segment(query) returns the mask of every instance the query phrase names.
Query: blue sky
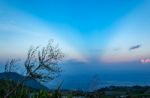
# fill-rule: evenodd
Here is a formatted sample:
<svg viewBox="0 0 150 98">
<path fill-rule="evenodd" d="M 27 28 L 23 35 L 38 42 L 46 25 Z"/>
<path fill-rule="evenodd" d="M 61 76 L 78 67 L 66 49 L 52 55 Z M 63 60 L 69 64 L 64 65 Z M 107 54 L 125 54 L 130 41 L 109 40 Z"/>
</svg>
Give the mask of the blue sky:
<svg viewBox="0 0 150 98">
<path fill-rule="evenodd" d="M 135 77 L 138 72 L 140 74 L 142 79 L 146 82 L 150 81 L 146 78 L 143 79 L 144 75 L 146 77 L 150 76 L 149 70 L 149 64 L 141 64 L 139 59 L 150 58 L 150 50 L 149 41 L 150 31 L 149 27 L 150 23 L 150 4 L 149 0 L 0 0 L 0 57 L 1 61 L 2 61 L 8 58 L 20 58 L 24 59 L 26 55 L 27 51 L 31 45 L 45 45 L 49 39 L 54 39 L 55 42 L 59 44 L 59 46 L 65 54 L 64 63 L 63 67 L 65 71 L 64 74 L 66 78 L 69 74 L 77 78 L 79 76 L 85 75 L 90 77 L 94 74 L 102 74 L 102 78 L 104 78 L 106 73 L 108 77 L 103 80 L 109 80 L 109 77 L 114 72 L 114 77 L 119 73 L 131 73 L 126 75 L 127 77 L 131 75 L 131 76 Z M 129 82 L 132 79 L 130 78 L 126 80 Z M 115 79 L 111 78 L 111 81 L 117 80 Z M 117 79 L 121 79 L 122 78 L 118 76 Z"/>
</svg>

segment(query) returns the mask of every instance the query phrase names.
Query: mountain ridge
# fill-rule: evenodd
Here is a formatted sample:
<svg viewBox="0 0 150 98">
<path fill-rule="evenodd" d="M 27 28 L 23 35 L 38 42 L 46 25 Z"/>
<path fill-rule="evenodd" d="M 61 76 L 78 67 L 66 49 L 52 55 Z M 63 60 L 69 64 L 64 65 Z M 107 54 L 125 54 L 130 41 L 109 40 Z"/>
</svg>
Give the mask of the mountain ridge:
<svg viewBox="0 0 150 98">
<path fill-rule="evenodd" d="M 0 74 L 0 79 L 3 80 L 12 80 L 16 82 L 19 82 L 25 78 L 26 77 L 15 72 L 3 72 L 1 73 Z M 39 82 L 34 79 L 28 78 L 30 79 L 27 79 L 24 83 L 25 86 L 35 89 L 37 89 L 50 90 L 45 86 L 43 85 Z"/>
</svg>

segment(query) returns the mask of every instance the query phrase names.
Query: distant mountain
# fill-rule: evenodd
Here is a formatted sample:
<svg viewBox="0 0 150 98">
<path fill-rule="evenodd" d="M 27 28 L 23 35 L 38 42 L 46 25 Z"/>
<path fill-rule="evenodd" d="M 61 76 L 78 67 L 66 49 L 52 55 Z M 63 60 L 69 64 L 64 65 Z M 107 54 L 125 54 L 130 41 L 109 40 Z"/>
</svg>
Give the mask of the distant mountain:
<svg viewBox="0 0 150 98">
<path fill-rule="evenodd" d="M 24 76 L 21 75 L 17 73 L 13 72 L 2 72 L 4 73 L 0 73 L 0 79 L 8 79 L 13 80 L 17 82 L 20 82 L 23 78 L 24 80 Z M 36 80 L 29 78 L 31 79 L 26 80 L 24 83 L 25 86 L 35 89 L 42 89 L 47 90 L 49 89 L 37 81 Z"/>
</svg>

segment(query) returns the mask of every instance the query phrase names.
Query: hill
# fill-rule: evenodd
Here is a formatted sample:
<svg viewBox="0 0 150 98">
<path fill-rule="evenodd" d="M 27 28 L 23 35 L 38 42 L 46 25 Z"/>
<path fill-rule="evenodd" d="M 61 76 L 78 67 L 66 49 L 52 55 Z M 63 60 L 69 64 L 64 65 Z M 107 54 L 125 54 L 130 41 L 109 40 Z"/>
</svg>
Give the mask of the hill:
<svg viewBox="0 0 150 98">
<path fill-rule="evenodd" d="M 16 82 L 20 82 L 21 80 L 25 78 L 25 77 L 17 73 L 13 72 L 2 72 L 4 73 L 0 73 L 0 79 L 3 80 L 12 80 Z M 40 89 L 47 90 L 49 89 L 37 81 L 33 79 L 30 78 L 24 82 L 24 85 L 31 88 L 36 89 Z"/>
</svg>

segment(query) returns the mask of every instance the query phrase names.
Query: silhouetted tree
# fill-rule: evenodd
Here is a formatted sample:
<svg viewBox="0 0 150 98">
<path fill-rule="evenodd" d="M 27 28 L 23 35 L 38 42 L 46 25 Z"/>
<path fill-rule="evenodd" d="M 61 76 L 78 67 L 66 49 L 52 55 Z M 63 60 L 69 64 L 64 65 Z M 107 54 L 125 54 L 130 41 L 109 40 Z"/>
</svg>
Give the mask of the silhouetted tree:
<svg viewBox="0 0 150 98">
<path fill-rule="evenodd" d="M 34 48 L 35 47 L 31 47 L 28 52 L 27 57 L 25 61 L 24 65 L 26 72 L 25 78 L 22 80 L 20 82 L 17 86 L 8 93 L 7 94 L 4 98 L 6 98 L 12 93 L 19 87 L 19 85 L 23 84 L 27 79 L 31 78 L 37 80 L 41 82 L 46 82 L 54 79 L 58 76 L 61 71 L 61 69 L 58 65 L 60 61 L 61 61 L 64 56 L 59 47 L 57 46 L 59 45 L 55 45 L 54 46 L 53 41 L 49 41 L 49 42 L 46 46 L 41 48 L 38 46 Z"/>
<path fill-rule="evenodd" d="M 89 86 L 90 86 L 89 89 L 90 90 L 92 91 L 98 89 L 99 86 L 101 81 L 99 75 L 97 74 L 95 74 L 92 78 L 91 82 Z"/>
<path fill-rule="evenodd" d="M 4 72 L 11 72 L 15 71 L 19 68 L 16 64 L 17 60 L 18 61 L 20 60 L 12 59 L 11 60 L 7 60 L 4 66 Z"/>
<path fill-rule="evenodd" d="M 56 44 L 56 46 L 54 46 L 52 45 L 52 41 L 49 41 L 49 42 L 46 47 L 44 47 L 41 49 L 38 47 L 35 48 L 31 47 L 28 52 L 27 57 L 27 58 L 24 65 L 26 69 L 26 74 L 27 76 L 40 81 L 45 82 L 51 80 L 52 80 L 56 77 L 57 77 L 59 72 L 61 72 L 61 68 L 58 65 L 59 61 L 63 58 L 63 55 L 61 51 Z"/>
</svg>

